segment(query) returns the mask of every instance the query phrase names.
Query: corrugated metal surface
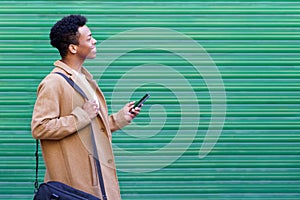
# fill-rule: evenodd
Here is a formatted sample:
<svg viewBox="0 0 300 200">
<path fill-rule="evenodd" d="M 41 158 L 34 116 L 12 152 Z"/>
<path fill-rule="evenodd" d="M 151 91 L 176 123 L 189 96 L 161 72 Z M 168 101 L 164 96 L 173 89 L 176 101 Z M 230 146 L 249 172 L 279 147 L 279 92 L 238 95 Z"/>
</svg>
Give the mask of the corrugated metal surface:
<svg viewBox="0 0 300 200">
<path fill-rule="evenodd" d="M 167 44 L 166 48 L 131 49 L 151 38 L 155 45 L 158 39 L 152 35 L 126 34 L 126 39 L 105 50 L 115 56 L 114 52 L 131 51 L 120 55 L 102 73 L 99 67 L 107 64 L 103 57 L 86 63 L 95 76 L 103 75 L 99 83 L 107 97 L 108 102 L 116 103 L 117 107 L 124 103 L 125 98 L 135 99 L 143 95 L 144 91 L 150 91 L 152 95 L 143 112 L 133 126 L 138 133 L 129 128 L 115 133 L 114 140 L 122 195 L 124 199 L 256 199 L 278 199 L 283 200 L 300 199 L 300 148 L 299 101 L 300 74 L 299 59 L 300 1 L 150 1 L 134 1 L 1 1 L 0 14 L 0 64 L 1 68 L 0 95 L 0 199 L 31 199 L 33 190 L 34 170 L 34 142 L 30 133 L 30 121 L 36 88 L 41 79 L 51 70 L 53 61 L 59 58 L 56 50 L 50 47 L 48 39 L 49 29 L 55 21 L 70 13 L 81 13 L 88 17 L 90 26 L 96 39 L 100 43 L 111 36 L 130 29 L 146 27 L 171 29 L 187 36 L 198 42 L 208 52 L 220 72 L 226 94 L 227 109 L 224 127 L 218 139 L 211 152 L 203 158 L 199 158 L 199 150 L 204 141 L 211 119 L 221 117 L 221 113 L 212 113 L 212 97 L 216 91 L 205 81 L 216 77 L 217 73 L 201 72 L 208 77 L 201 77 L 189 60 L 183 58 L 172 48 L 181 43 L 182 47 L 178 51 L 187 53 L 197 59 L 197 52 L 176 34 L 162 35 L 161 40 Z M 192 90 L 197 98 L 196 106 L 187 99 L 177 99 Z M 195 129 L 193 120 L 199 117 L 199 126 Z M 217 99 L 216 106 L 222 106 L 222 99 Z M 178 134 L 180 129 L 187 134 Z M 188 108 L 188 112 L 184 112 L 181 108 Z M 167 146 L 176 142 L 177 146 Z M 194 136 L 192 130 L 198 130 Z M 124 98 L 116 98 L 124 94 Z"/>
</svg>

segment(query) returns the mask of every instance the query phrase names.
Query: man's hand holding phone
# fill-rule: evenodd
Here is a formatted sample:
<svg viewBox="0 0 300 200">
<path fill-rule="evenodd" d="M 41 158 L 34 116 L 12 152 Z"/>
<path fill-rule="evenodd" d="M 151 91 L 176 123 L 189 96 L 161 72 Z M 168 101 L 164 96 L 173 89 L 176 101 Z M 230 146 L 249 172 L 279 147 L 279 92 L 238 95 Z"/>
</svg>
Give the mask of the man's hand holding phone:
<svg viewBox="0 0 300 200">
<path fill-rule="evenodd" d="M 134 101 L 131 102 L 126 104 L 123 109 L 125 113 L 124 112 L 125 116 L 125 117 L 128 122 L 131 122 L 140 112 L 141 108 L 143 105 L 143 103 L 151 96 L 148 94 L 146 94 L 143 98 L 136 102 Z"/>
<path fill-rule="evenodd" d="M 149 94 L 145 94 L 138 102 L 136 102 L 130 111 L 133 115 L 134 114 L 136 110 L 140 111 L 140 109 L 143 105 L 144 103 L 150 96 Z"/>
</svg>

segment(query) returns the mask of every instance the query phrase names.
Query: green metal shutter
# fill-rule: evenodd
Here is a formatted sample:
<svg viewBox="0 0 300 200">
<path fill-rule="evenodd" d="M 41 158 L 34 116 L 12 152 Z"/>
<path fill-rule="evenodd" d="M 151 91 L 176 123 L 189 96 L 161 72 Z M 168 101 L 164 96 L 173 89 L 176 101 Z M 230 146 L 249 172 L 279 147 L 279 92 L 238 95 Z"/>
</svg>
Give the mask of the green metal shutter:
<svg viewBox="0 0 300 200">
<path fill-rule="evenodd" d="M 114 144 L 120 184 L 123 199 L 212 199 L 216 200 L 235 199 L 277 199 L 283 200 L 300 199 L 300 147 L 299 106 L 300 92 L 299 57 L 300 1 L 150 1 L 92 1 L 2 1 L 0 9 L 0 106 L 0 199 L 32 199 L 35 168 L 35 160 L 34 156 L 35 142 L 31 137 L 30 123 L 37 85 L 52 68 L 52 62 L 59 58 L 57 51 L 50 46 L 48 38 L 49 30 L 55 21 L 68 14 L 82 14 L 87 16 L 93 35 L 100 43 L 119 33 L 137 28 L 160 28 L 177 31 L 198 42 L 209 54 L 220 72 L 226 94 L 226 119 L 221 134 L 213 148 L 205 157 L 199 159 L 199 153 L 213 116 L 221 117 L 216 113 L 212 113 L 212 94 L 204 77 L 199 75 L 191 63 L 175 53 L 162 49 L 133 49 L 114 60 L 105 71 L 99 73 L 99 66 L 106 66 L 105 57 L 90 61 L 85 64 L 97 78 L 101 78 L 99 84 L 106 96 L 108 104 L 115 103 L 116 108 L 109 106 L 110 112 L 126 103 L 125 96 L 132 100 L 138 99 L 148 90 L 152 96 L 145 105 L 141 114 L 134 122 L 133 126 L 137 127 L 138 133 L 133 132 L 130 128 L 114 133 Z M 176 97 L 192 89 L 196 93 L 198 109 L 189 110 L 191 117 L 199 117 L 199 124 L 195 138 L 191 141 L 190 134 L 193 121 L 181 121 L 190 116 L 182 116 L 181 106 L 191 109 L 188 98 L 180 102 Z M 145 38 L 151 39 L 151 34 L 139 35 L 134 33 L 125 38 L 125 49 L 145 42 Z M 178 86 L 171 89 L 150 80 L 172 80 L 174 84 L 178 78 Z M 110 48 L 102 49 L 109 55 L 122 51 L 123 40 Z M 173 142 L 177 142 L 179 148 L 167 148 L 160 154 L 154 154 Z M 147 70 L 127 72 L 138 66 L 142 66 Z M 175 155 L 181 155 L 173 162 L 163 163 Z M 181 50 L 191 54 L 195 53 L 194 49 L 187 49 L 183 46 Z M 186 79 L 191 86 L 181 86 L 181 80 Z M 172 70 L 176 70 L 182 75 L 181 79 L 174 75 Z M 142 80 L 146 83 L 137 88 L 134 84 Z M 45 169 L 42 165 L 40 172 L 40 182 Z M 170 71 L 157 71 L 159 65 Z M 162 35 L 162 43 L 171 39 Z M 186 135 L 176 135 L 181 128 Z M 122 85 L 124 79 L 133 81 Z M 153 162 L 157 158 L 161 158 L 161 163 Z M 149 70 L 149 65 L 154 65 L 153 71 Z M 171 40 L 181 42 L 180 37 Z M 120 95 L 125 98 L 117 98 L 114 94 Z M 176 44 L 167 42 L 170 47 Z M 131 160 L 127 153 L 133 155 Z"/>
</svg>

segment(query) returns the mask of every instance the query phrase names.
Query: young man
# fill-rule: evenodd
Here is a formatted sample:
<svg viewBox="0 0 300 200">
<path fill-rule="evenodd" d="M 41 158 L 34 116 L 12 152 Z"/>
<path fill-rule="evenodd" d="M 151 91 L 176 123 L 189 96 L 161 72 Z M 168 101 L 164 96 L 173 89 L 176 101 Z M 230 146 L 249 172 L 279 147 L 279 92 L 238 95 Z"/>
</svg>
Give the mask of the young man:
<svg viewBox="0 0 300 200">
<path fill-rule="evenodd" d="M 111 132 L 115 131 L 129 124 L 134 117 L 139 114 L 140 110 L 139 108 L 131 110 L 133 108 L 134 102 L 127 103 L 119 112 L 109 116 L 105 99 L 100 89 L 90 73 L 83 66 L 84 60 L 96 58 L 96 41 L 93 37 L 90 30 L 86 25 L 86 18 L 80 15 L 70 15 L 57 22 L 51 29 L 50 37 L 52 46 L 57 48 L 61 56 L 61 60 L 55 62 L 53 71 L 43 79 L 38 88 L 37 94 L 37 98 L 34 109 L 31 123 L 33 137 L 41 140 L 41 146 L 46 167 L 45 181 L 59 181 L 78 189 L 94 195 L 101 198 L 101 190 L 99 186 L 98 176 L 93 153 L 93 146 L 91 140 L 91 124 L 95 136 L 102 172 L 106 194 L 109 200 L 116 200 L 120 199 L 120 194 L 111 142 L 112 137 Z M 63 77 L 55 72 L 59 72 L 64 74 L 75 82 L 86 94 L 90 100 L 85 100 L 80 94 L 75 91 Z"/>
</svg>

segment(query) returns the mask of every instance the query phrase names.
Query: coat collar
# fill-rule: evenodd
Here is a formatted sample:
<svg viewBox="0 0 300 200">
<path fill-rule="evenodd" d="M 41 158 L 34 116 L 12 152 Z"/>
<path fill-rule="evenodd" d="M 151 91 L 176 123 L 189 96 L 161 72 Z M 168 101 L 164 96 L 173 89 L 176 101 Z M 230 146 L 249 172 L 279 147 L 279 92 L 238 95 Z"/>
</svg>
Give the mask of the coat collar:
<svg viewBox="0 0 300 200">
<path fill-rule="evenodd" d="M 58 60 L 54 62 L 54 66 L 55 66 L 65 71 L 70 77 L 74 77 L 75 76 L 76 78 L 76 74 L 74 72 L 71 67 L 70 67 L 66 64 L 60 60 Z M 93 76 L 90 74 L 86 68 L 82 67 L 81 69 L 81 73 L 85 75 L 88 80 L 93 80 Z"/>
</svg>

